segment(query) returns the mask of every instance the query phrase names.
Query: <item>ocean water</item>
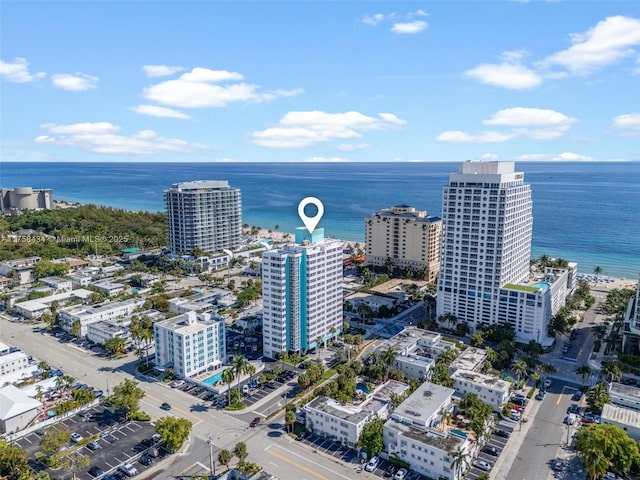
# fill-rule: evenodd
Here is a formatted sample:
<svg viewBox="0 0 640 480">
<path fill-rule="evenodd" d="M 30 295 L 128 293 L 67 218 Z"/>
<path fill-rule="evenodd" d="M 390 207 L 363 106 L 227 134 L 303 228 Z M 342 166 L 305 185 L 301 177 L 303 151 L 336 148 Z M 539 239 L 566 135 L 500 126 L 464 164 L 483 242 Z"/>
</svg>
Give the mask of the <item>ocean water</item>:
<svg viewBox="0 0 640 480">
<path fill-rule="evenodd" d="M 316 196 L 322 200 L 326 211 L 320 224 L 328 235 L 352 241 L 364 241 L 364 216 L 378 210 L 399 204 L 407 204 L 437 216 L 441 215 L 442 191 L 450 173 L 458 171 L 459 163 L 265 163 L 3 163 L 0 167 L 0 187 L 28 186 L 54 189 L 54 199 L 103 205 L 132 210 L 160 211 L 164 209 L 162 192 L 175 182 L 208 179 L 228 180 L 231 186 L 241 188 L 243 201 L 243 223 L 288 232 L 302 224 L 297 214 L 297 204 L 305 196 Z M 546 255 L 578 261 L 580 272 L 591 272 L 597 264 L 609 275 L 636 279 L 640 271 L 640 162 L 524 162 L 516 165 L 532 188 L 534 222 L 532 256 Z"/>
</svg>

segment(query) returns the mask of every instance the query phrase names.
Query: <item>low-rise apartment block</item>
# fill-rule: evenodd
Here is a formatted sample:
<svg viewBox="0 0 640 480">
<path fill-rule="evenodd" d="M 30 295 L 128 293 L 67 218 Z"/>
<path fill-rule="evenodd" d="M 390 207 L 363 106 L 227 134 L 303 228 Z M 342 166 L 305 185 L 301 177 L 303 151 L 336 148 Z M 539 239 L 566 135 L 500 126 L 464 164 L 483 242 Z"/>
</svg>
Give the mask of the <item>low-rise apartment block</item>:
<svg viewBox="0 0 640 480">
<path fill-rule="evenodd" d="M 114 322 L 118 319 L 122 319 L 134 313 L 136 309 L 141 308 L 144 304 L 144 299 L 138 298 L 132 298 L 127 300 L 118 302 L 109 302 L 95 306 L 76 305 L 59 310 L 59 320 L 63 329 L 70 332 L 76 322 L 79 322 L 79 337 L 85 337 L 88 332 L 88 325 L 102 321 Z"/>
<path fill-rule="evenodd" d="M 226 361 L 225 323 L 223 318 L 213 316 L 207 313 L 199 314 L 193 311 L 189 312 L 154 324 L 154 333 L 156 345 L 156 365 L 160 367 L 173 367 L 175 375 L 181 378 L 189 378 L 219 367 Z"/>
<path fill-rule="evenodd" d="M 76 289 L 40 298 L 36 300 L 30 300 L 14 303 L 13 306 L 15 312 L 24 318 L 31 319 L 35 319 L 40 318 L 42 314 L 50 310 L 52 303 L 55 302 L 61 303 L 72 298 L 78 299 L 84 302 L 91 295 L 91 291 L 83 289 Z"/>
<path fill-rule="evenodd" d="M 55 276 L 49 277 L 43 277 L 38 280 L 43 283 L 52 289 L 57 293 L 61 293 L 63 292 L 72 290 L 73 285 L 71 280 Z"/>
<path fill-rule="evenodd" d="M 17 348 L 0 343 L 0 385 L 5 383 L 3 379 L 8 376 L 14 376 L 23 372 L 27 372 L 34 369 L 29 364 L 29 359 L 27 354 Z"/>
<path fill-rule="evenodd" d="M 391 394 L 401 395 L 408 389 L 408 385 L 391 379 L 370 395 L 362 403 L 351 405 L 345 405 L 333 399 L 322 396 L 317 397 L 304 407 L 306 414 L 306 429 L 317 435 L 334 440 L 350 447 L 355 447 L 366 424 L 376 418 L 386 419 L 389 412 L 389 403 Z"/>
<path fill-rule="evenodd" d="M 509 400 L 510 396 L 511 383 L 492 375 L 488 375 L 477 372 L 464 370 L 458 370 L 451 375 L 456 392 L 462 396 L 468 393 L 473 393 L 481 400 L 490 405 L 496 411 L 500 411 L 503 405 Z"/>
<path fill-rule="evenodd" d="M 611 403 L 618 406 L 640 411 L 640 388 L 635 386 L 625 385 L 621 383 L 613 382 L 609 384 L 608 390 Z"/>
<path fill-rule="evenodd" d="M 471 456 L 474 443 L 464 435 L 439 430 L 443 410 L 452 410 L 452 396 L 455 390 L 425 382 L 398 407 L 393 412 L 383 427 L 383 440 L 388 456 L 397 458 L 409 464 L 410 469 L 429 478 L 452 480 L 460 480 L 465 465 L 457 465 L 454 461 L 454 454 L 459 451 Z"/>
<path fill-rule="evenodd" d="M 103 280 L 101 281 L 95 282 L 92 284 L 94 288 L 108 297 L 113 297 L 124 293 L 126 287 L 123 284 L 114 282 L 107 280 Z"/>
<path fill-rule="evenodd" d="M 611 404 L 604 404 L 601 415 L 601 424 L 608 424 L 617 426 L 624 430 L 629 436 L 631 438 L 637 441 L 640 441 L 640 411 Z"/>
<path fill-rule="evenodd" d="M 477 347 L 468 347 L 459 354 L 456 359 L 450 363 L 448 370 L 450 375 L 453 375 L 456 371 L 461 370 L 472 372 L 479 372 L 487 359 L 487 354 L 485 350 Z"/>
</svg>

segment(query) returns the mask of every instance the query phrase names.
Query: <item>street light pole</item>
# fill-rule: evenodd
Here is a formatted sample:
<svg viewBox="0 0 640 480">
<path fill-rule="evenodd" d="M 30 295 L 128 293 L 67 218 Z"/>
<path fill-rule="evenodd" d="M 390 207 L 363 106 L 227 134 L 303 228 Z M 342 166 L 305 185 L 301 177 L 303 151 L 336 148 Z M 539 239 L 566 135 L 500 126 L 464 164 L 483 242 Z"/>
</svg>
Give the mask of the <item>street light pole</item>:
<svg viewBox="0 0 640 480">
<path fill-rule="evenodd" d="M 215 463 L 213 455 L 213 450 L 214 444 L 213 440 L 211 436 L 208 436 L 208 440 L 207 442 L 209 447 L 210 459 L 210 470 L 212 475 L 215 475 Z"/>
</svg>

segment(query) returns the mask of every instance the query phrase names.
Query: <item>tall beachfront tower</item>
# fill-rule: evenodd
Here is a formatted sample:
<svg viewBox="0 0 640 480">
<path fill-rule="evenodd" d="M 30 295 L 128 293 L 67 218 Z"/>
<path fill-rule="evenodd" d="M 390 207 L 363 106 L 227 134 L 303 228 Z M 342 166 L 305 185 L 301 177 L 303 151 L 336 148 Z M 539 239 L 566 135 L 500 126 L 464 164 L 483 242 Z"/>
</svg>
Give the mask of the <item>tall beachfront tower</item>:
<svg viewBox="0 0 640 480">
<path fill-rule="evenodd" d="M 373 213 L 365 218 L 365 265 L 382 266 L 391 266 L 403 269 L 408 268 L 415 269 L 417 276 L 434 283 L 439 271 L 441 236 L 441 218 L 428 215 L 426 211 L 420 211 L 408 205 L 398 205 Z"/>
<path fill-rule="evenodd" d="M 263 294 L 263 349 L 265 357 L 276 358 L 282 352 L 304 352 L 317 346 L 318 339 L 322 342 L 337 335 L 341 331 L 343 318 L 342 267 L 342 241 L 324 238 L 324 229 L 318 228 L 311 233 L 303 226 L 295 231 L 295 243 L 263 253 L 262 262 Z"/>
<path fill-rule="evenodd" d="M 171 188 L 165 191 L 165 201 L 167 217 L 167 243 L 170 250 L 175 253 L 189 253 L 195 248 L 208 252 L 213 252 L 237 247 L 241 243 L 242 223 L 241 194 L 240 189 L 229 187 L 228 181 L 212 180 L 179 183 L 173 184 Z"/>
<path fill-rule="evenodd" d="M 509 323 L 516 329 L 517 336 L 534 338 L 547 332 L 539 326 L 530 326 L 530 335 L 521 335 L 523 328 L 515 311 L 513 316 L 501 314 L 501 303 L 509 304 L 508 293 L 501 292 L 501 287 L 516 287 L 529 279 L 532 226 L 532 203 L 530 186 L 524 183 L 524 173 L 514 171 L 514 162 L 488 162 L 468 161 L 462 164 L 459 172 L 451 174 L 443 196 L 443 239 L 436 312 L 438 317 L 448 314 L 454 315 L 458 322 L 467 322 L 474 332 L 478 324 Z"/>
</svg>

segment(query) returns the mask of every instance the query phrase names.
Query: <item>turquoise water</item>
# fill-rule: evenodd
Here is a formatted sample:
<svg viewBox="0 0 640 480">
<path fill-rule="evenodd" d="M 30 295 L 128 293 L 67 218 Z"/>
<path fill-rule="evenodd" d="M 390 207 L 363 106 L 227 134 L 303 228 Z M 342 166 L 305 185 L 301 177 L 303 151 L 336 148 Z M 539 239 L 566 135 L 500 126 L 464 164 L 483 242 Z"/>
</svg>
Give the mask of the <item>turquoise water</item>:
<svg viewBox="0 0 640 480">
<path fill-rule="evenodd" d="M 318 196 L 324 204 L 325 214 L 319 226 L 325 228 L 326 235 L 359 242 L 364 241 L 364 216 L 381 209 L 400 204 L 407 204 L 437 216 L 441 215 L 443 190 L 450 174 L 458 171 L 459 163 L 431 162 L 417 163 L 150 163 L 58 163 L 3 162 L 0 168 L 0 187 L 28 186 L 53 189 L 55 199 L 104 205 L 131 210 L 164 211 L 163 191 L 175 182 L 202 179 L 223 179 L 242 191 L 243 223 L 260 226 L 280 232 L 293 232 L 301 223 L 296 211 L 299 201 L 306 196 Z M 640 196 L 640 162 L 517 162 L 516 169 L 524 173 L 525 182 L 531 185 L 533 201 L 532 257 L 546 255 L 578 262 L 580 272 L 591 273 L 595 266 L 601 266 L 604 275 L 636 279 L 640 270 L 640 225 L 636 213 Z M 585 235 L 586 218 L 589 234 Z"/>
<path fill-rule="evenodd" d="M 466 438 L 467 438 L 467 434 L 463 431 L 457 429 L 453 429 L 450 433 L 459 437 Z"/>
<path fill-rule="evenodd" d="M 545 290 L 547 290 L 549 287 L 549 285 L 545 283 L 537 283 L 530 285 L 533 287 L 539 288 Z"/>
<path fill-rule="evenodd" d="M 206 379 L 202 382 L 208 385 L 214 385 L 220 382 L 222 378 L 222 373 L 224 372 L 219 372 Z"/>
</svg>

